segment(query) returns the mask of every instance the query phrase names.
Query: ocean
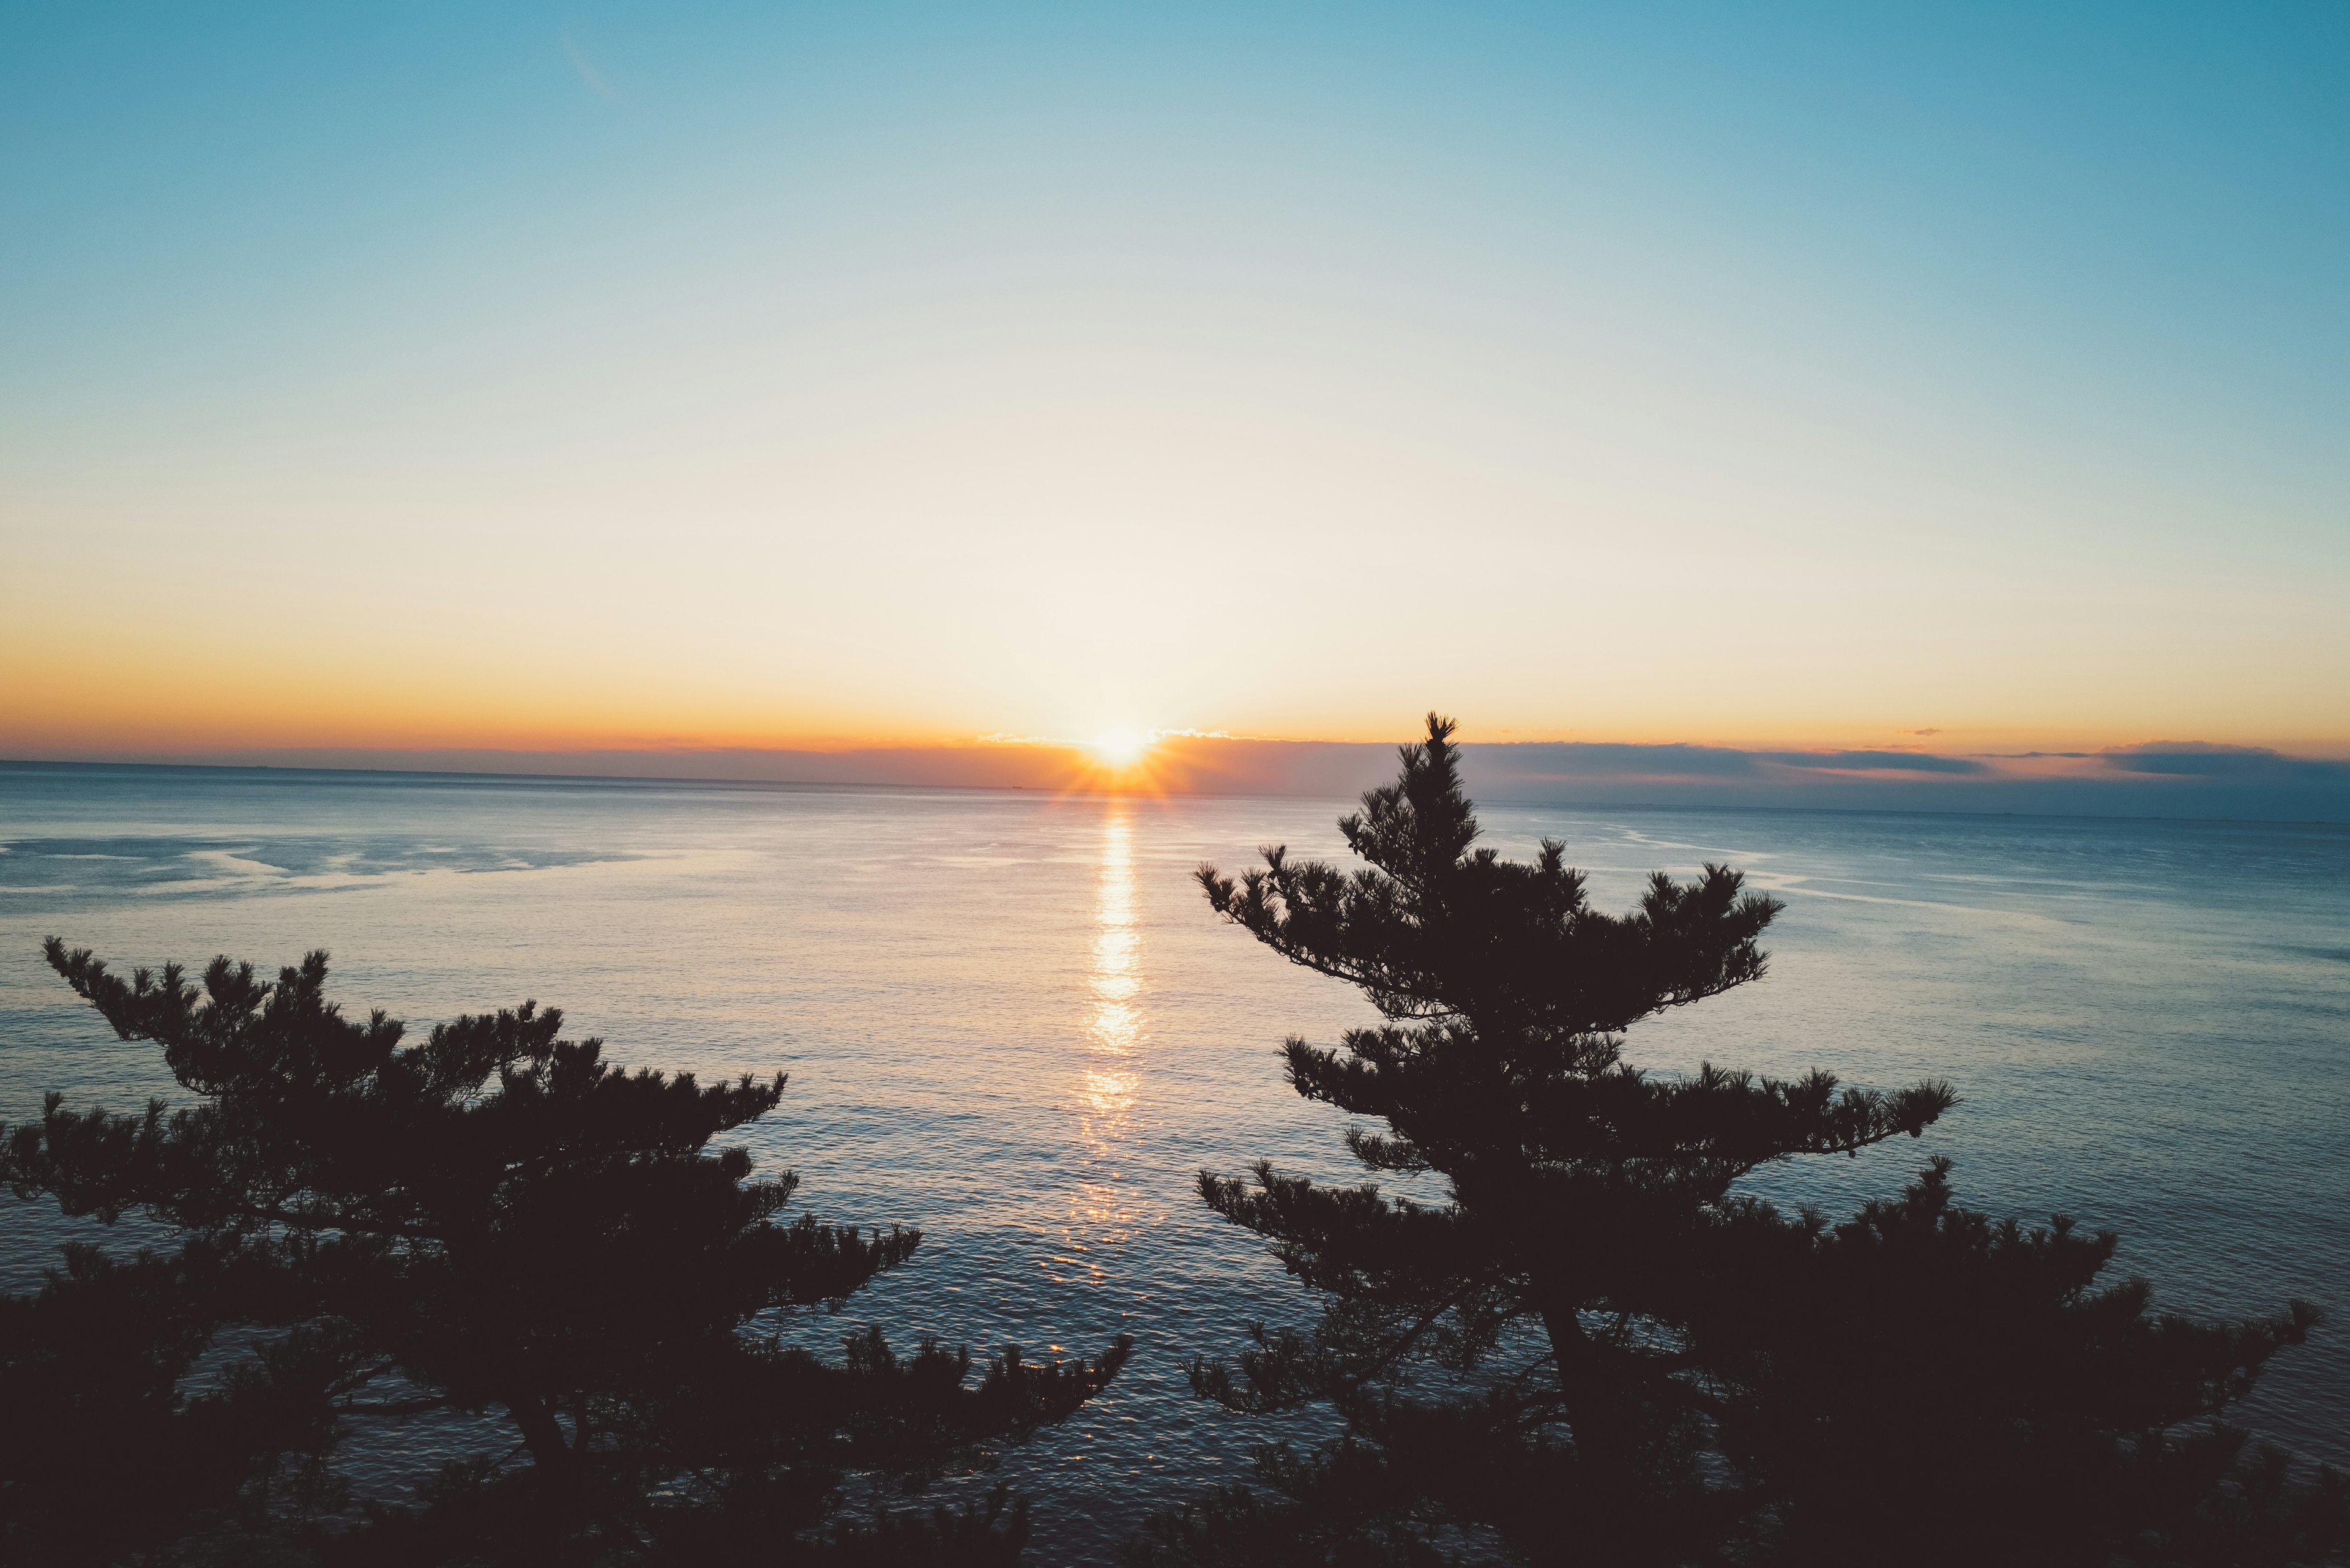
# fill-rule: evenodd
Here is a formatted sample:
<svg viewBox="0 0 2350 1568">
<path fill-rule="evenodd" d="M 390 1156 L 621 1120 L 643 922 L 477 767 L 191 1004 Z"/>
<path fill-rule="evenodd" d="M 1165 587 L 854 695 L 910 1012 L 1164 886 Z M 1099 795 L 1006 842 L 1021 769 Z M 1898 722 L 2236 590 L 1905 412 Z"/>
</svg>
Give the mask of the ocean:
<svg viewBox="0 0 2350 1568">
<path fill-rule="evenodd" d="M 347 1012 L 381 1007 L 414 1026 L 536 997 L 624 1064 L 716 1075 L 790 1073 L 785 1104 L 744 1137 L 763 1164 L 801 1173 L 800 1203 L 834 1221 L 920 1225 L 928 1239 L 912 1262 L 807 1332 L 825 1337 L 878 1322 L 900 1344 L 925 1333 L 1039 1356 L 1093 1353 L 1130 1332 L 1139 1354 L 1108 1393 L 1003 1468 L 1035 1502 L 1039 1561 L 1099 1563 L 1142 1513 L 1243 1473 L 1259 1428 L 1189 1397 L 1185 1360 L 1236 1349 L 1247 1319 L 1298 1314 L 1305 1300 L 1249 1237 L 1214 1220 L 1194 1197 L 1194 1173 L 1255 1161 L 1353 1180 L 1339 1113 L 1302 1102 L 1283 1085 L 1277 1046 L 1291 1033 L 1322 1040 L 1372 1015 L 1349 988 L 1289 967 L 1210 914 L 1190 875 L 1203 859 L 1237 870 L 1265 843 L 1339 857 L 1338 801 L 764 786 L 286 771 L 0 764 L 0 1119 L 36 1114 L 44 1090 L 126 1108 L 172 1087 L 152 1046 L 121 1044 L 46 970 L 38 945 L 51 932 L 129 967 L 229 954 L 272 969 L 324 947 Z M 1948 1154 L 1966 1204 L 2040 1222 L 2057 1211 L 2124 1234 L 2117 1271 L 2153 1279 L 2159 1304 L 2201 1313 L 2261 1312 L 2302 1294 L 2334 1314 L 2314 1344 L 2285 1356 L 2237 1419 L 2313 1457 L 2350 1463 L 2350 827 L 2158 820 L 1489 806 L 1485 841 L 1522 856 L 1543 836 L 1564 838 L 1603 906 L 1628 907 L 1646 874 L 1726 859 L 1784 901 L 1764 981 L 1633 1029 L 1630 1056 L 1662 1071 L 1711 1062 L 1788 1075 L 1820 1066 L 1867 1086 L 1948 1077 L 1962 1103 L 1921 1141 L 1768 1169 L 1749 1185 L 1774 1199 L 1846 1211 Z M 0 1200 L 0 1286 L 27 1289 L 62 1239 L 99 1228 Z M 353 1445 L 353 1470 L 380 1487 L 450 1431 L 423 1426 Z"/>
</svg>

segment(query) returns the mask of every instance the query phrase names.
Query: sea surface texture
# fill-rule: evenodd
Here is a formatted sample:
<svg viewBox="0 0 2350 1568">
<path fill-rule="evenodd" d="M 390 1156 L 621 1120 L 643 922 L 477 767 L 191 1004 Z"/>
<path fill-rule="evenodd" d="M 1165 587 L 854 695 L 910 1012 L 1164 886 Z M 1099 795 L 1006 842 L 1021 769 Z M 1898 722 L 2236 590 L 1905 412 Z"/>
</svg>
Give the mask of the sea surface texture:
<svg viewBox="0 0 2350 1568">
<path fill-rule="evenodd" d="M 1326 1040 L 1370 1014 L 1349 988 L 1289 967 L 1210 914 L 1190 875 L 1203 859 L 1236 871 L 1265 843 L 1339 857 L 1338 802 L 719 786 L 246 771 L 0 765 L 0 1118 L 36 1115 L 44 1090 L 126 1108 L 172 1087 L 152 1046 L 121 1044 L 46 970 L 38 947 L 53 932 L 129 967 L 229 954 L 273 968 L 324 947 L 348 1011 L 381 1007 L 416 1025 L 537 998 L 623 1063 L 714 1075 L 790 1073 L 785 1105 L 746 1137 L 761 1161 L 802 1173 L 801 1202 L 832 1220 L 922 1227 L 915 1262 L 806 1333 L 827 1340 L 866 1322 L 1042 1356 L 1092 1353 L 1130 1332 L 1139 1355 L 1107 1396 L 1003 1467 L 1035 1501 L 1040 1561 L 1101 1562 L 1142 1512 L 1243 1475 L 1262 1429 L 1191 1398 L 1185 1360 L 1235 1349 L 1248 1318 L 1299 1315 L 1305 1299 L 1253 1242 L 1200 1206 L 1193 1176 L 1269 1158 L 1283 1167 L 1352 1179 L 1340 1116 L 1286 1089 L 1276 1052 L 1285 1034 Z M 2153 1278 L 2162 1305 L 2209 1313 L 2264 1311 L 2303 1294 L 2334 1314 L 2316 1344 L 2285 1357 L 2240 1419 L 2314 1457 L 2350 1461 L 2350 828 L 2229 823 L 1491 806 L 1485 840 L 1515 856 L 1559 836 L 1605 907 L 1628 907 L 1647 873 L 1726 860 L 1784 900 L 1765 981 L 1633 1030 L 1631 1056 L 1661 1072 L 1712 1062 L 1788 1075 L 1820 1066 L 1867 1086 L 1949 1077 L 1962 1104 L 1922 1141 L 1770 1169 L 1751 1185 L 1776 1199 L 1846 1211 L 1947 1153 L 1969 1205 L 2040 1221 L 2059 1211 L 2125 1235 L 2119 1270 Z M 0 1196 L 0 1284 L 24 1290 L 79 1224 Z M 512 1439 L 487 1417 L 473 1432 L 421 1426 L 355 1441 L 353 1469 L 388 1496 L 421 1451 L 456 1438 L 503 1449 Z"/>
</svg>

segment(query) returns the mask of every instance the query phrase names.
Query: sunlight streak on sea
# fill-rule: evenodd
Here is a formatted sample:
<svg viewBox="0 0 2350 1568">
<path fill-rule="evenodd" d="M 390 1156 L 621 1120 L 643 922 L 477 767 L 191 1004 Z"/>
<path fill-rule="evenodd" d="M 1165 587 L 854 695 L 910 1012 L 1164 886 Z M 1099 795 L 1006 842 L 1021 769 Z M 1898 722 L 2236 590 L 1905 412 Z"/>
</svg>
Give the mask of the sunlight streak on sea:
<svg viewBox="0 0 2350 1568">
<path fill-rule="evenodd" d="M 1131 1332 L 1139 1355 L 1107 1395 L 1003 1470 L 1036 1500 L 1040 1561 L 1100 1563 L 1140 1511 L 1242 1475 L 1259 1429 L 1189 1397 L 1184 1359 L 1235 1349 L 1246 1319 L 1296 1314 L 1305 1300 L 1272 1260 L 1200 1206 L 1194 1175 L 1256 1160 L 1352 1181 L 1339 1118 L 1284 1087 L 1277 1046 L 1291 1033 L 1324 1041 L 1370 1015 L 1347 988 L 1287 967 L 1210 916 L 1190 874 L 1203 858 L 1238 870 L 1267 842 L 1336 857 L 1337 801 L 1062 798 L 1027 794 L 0 765 L 0 1116 L 25 1116 L 51 1087 L 126 1107 L 170 1086 L 150 1048 L 120 1044 L 45 971 L 37 945 L 51 931 L 132 966 L 227 952 L 273 966 L 326 946 L 348 1008 L 384 1007 L 413 1025 L 536 997 L 626 1063 L 718 1074 L 788 1070 L 785 1105 L 747 1139 L 762 1162 L 802 1173 L 802 1202 L 831 1220 L 920 1225 L 928 1239 L 911 1264 L 809 1332 L 826 1339 L 864 1322 L 1043 1355 L 1088 1354 Z M 1786 901 L 1765 982 L 1633 1031 L 1634 1059 L 1669 1072 L 1706 1059 L 1788 1075 L 1818 1064 L 1870 1085 L 1948 1076 L 1963 1104 L 1923 1142 L 1763 1173 L 1755 1189 L 1837 1211 L 1897 1188 L 1930 1152 L 1953 1156 L 1965 1202 L 2039 1220 L 2059 1209 L 2125 1234 L 2121 1268 L 2153 1277 L 2166 1303 L 2200 1310 L 2260 1310 L 2298 1293 L 2335 1309 L 2320 1343 L 2286 1359 L 2245 1419 L 2310 1451 L 2350 1460 L 2350 928 L 2336 891 L 2350 876 L 2350 828 L 1791 813 L 1488 809 L 1489 838 L 1513 855 L 1559 836 L 1605 905 L 1629 904 L 1645 872 L 1727 858 Z M 74 1227 L 14 1200 L 0 1205 L 0 1282 L 23 1290 Z"/>
</svg>

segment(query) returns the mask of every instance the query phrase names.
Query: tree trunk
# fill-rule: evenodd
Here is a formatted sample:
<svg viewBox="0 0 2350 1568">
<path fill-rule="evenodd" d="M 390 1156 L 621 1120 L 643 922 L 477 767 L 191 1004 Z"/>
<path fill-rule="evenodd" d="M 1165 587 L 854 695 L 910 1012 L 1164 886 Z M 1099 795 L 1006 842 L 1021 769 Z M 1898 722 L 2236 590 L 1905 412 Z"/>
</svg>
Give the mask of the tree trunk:
<svg viewBox="0 0 2350 1568">
<path fill-rule="evenodd" d="M 555 1469 L 565 1465 L 572 1454 L 554 1413 L 546 1402 L 534 1395 L 512 1394 L 505 1400 L 536 1466 Z"/>
<path fill-rule="evenodd" d="M 1657 1521 L 1650 1517 L 1656 1478 L 1643 1473 L 1648 1452 L 1638 1407 L 1607 1351 L 1583 1330 L 1573 1307 L 1545 1307 L 1542 1316 L 1554 1349 L 1562 1397 L 1574 1442 L 1579 1482 L 1571 1534 L 1579 1541 L 1577 1550 L 1596 1553 L 1593 1560 L 1622 1564 L 1653 1562 Z"/>
</svg>

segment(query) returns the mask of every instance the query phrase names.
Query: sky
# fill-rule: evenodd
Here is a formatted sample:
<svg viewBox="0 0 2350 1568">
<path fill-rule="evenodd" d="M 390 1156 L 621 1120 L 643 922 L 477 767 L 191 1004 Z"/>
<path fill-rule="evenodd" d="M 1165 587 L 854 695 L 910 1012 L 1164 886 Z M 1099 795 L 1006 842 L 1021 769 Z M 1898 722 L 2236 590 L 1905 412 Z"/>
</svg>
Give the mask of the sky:
<svg viewBox="0 0 2350 1568">
<path fill-rule="evenodd" d="M 2350 18 L 2343 5 L 1869 5 L 110 6 L 0 11 L 0 756 L 33 758 L 884 750 L 1179 730 L 1305 742 L 1405 740 L 1434 705 L 1479 741 L 1979 755 L 2204 745 L 2350 759 Z"/>
</svg>

